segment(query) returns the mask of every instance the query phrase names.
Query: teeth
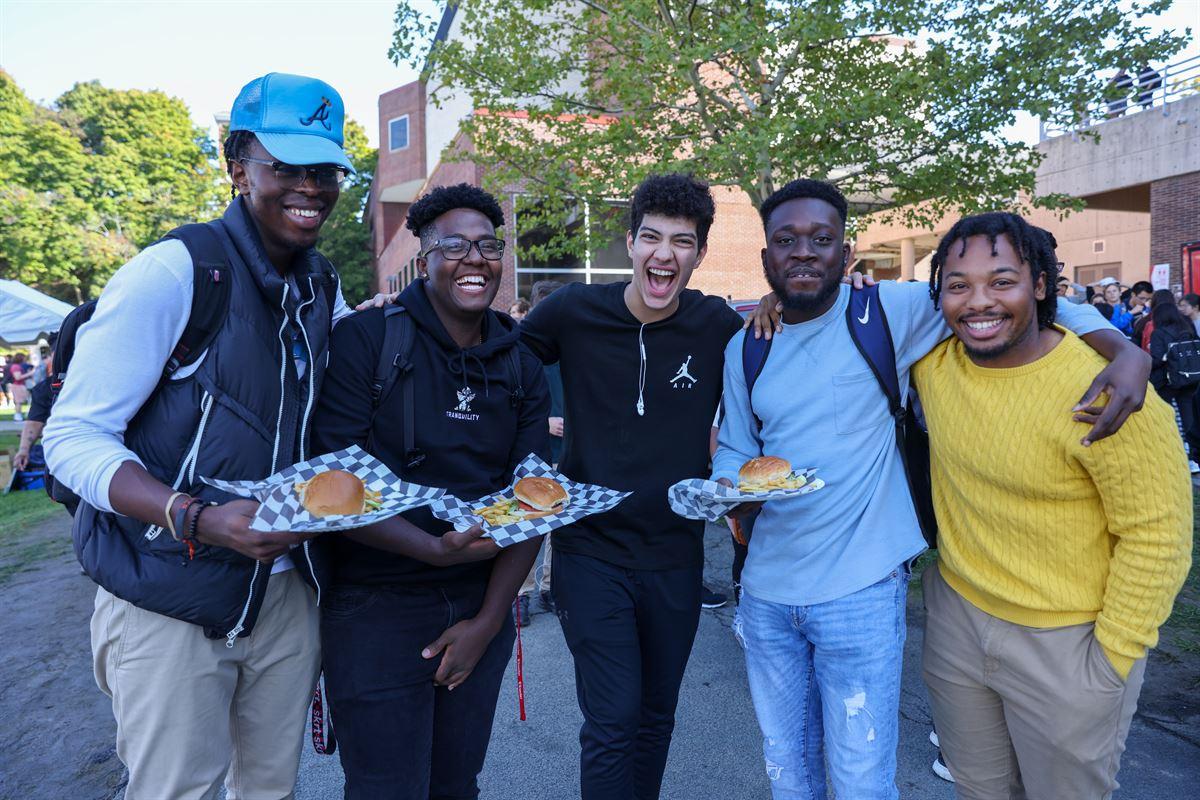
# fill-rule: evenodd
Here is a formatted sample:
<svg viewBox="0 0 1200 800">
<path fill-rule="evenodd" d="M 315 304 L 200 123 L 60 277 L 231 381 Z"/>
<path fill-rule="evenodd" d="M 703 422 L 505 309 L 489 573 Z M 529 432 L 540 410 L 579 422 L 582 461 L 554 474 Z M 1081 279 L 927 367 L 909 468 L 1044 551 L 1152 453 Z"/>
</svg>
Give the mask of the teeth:
<svg viewBox="0 0 1200 800">
<path fill-rule="evenodd" d="M 319 213 L 317 210 L 313 209 L 287 208 L 288 212 L 297 216 L 308 218 L 313 218 L 317 217 Z"/>
<path fill-rule="evenodd" d="M 673 277 L 674 273 L 668 270 L 651 267 L 647 270 L 649 274 L 660 277 Z"/>
<path fill-rule="evenodd" d="M 991 329 L 1001 324 L 1002 320 L 992 320 L 984 322 L 968 322 L 967 324 L 970 329 L 981 331 Z"/>
<path fill-rule="evenodd" d="M 483 276 L 475 275 L 469 275 L 457 278 L 456 283 L 461 286 L 469 285 L 482 287 L 487 282 Z"/>
</svg>

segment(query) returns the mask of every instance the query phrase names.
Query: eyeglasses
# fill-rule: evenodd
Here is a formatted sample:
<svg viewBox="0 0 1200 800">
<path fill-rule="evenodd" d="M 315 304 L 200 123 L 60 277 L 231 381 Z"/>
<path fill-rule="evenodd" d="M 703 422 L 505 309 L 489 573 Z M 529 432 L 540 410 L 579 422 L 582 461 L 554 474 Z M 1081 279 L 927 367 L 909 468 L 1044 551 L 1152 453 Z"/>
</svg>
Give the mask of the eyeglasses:
<svg viewBox="0 0 1200 800">
<path fill-rule="evenodd" d="M 248 157 L 244 157 L 237 161 L 261 164 L 272 167 L 277 180 L 283 189 L 293 189 L 302 185 L 311 174 L 318 189 L 329 191 L 340 188 L 348 175 L 348 170 L 344 167 L 333 165 L 301 166 Z"/>
<path fill-rule="evenodd" d="M 474 241 L 457 236 L 453 236 L 437 240 L 421 254 L 422 258 L 435 249 L 439 250 L 445 259 L 455 261 L 463 259 L 469 255 L 471 249 L 474 245 L 484 259 L 494 261 L 501 260 L 504 254 L 505 244 L 504 240 L 493 237 L 487 237 Z"/>
</svg>

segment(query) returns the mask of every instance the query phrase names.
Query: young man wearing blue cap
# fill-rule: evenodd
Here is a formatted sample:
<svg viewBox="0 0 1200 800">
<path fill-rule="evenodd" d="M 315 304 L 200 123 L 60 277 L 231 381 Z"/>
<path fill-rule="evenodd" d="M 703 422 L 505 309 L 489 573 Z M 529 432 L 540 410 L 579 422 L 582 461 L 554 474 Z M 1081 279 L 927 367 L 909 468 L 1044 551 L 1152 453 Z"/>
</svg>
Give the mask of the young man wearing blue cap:
<svg viewBox="0 0 1200 800">
<path fill-rule="evenodd" d="M 117 724 L 117 753 L 129 770 L 128 799 L 217 797 L 223 779 L 229 798 L 290 797 L 295 782 L 305 715 L 319 665 L 318 621 L 307 542 L 300 535 L 250 531 L 257 503 L 216 491 L 201 478 L 260 479 L 311 455 L 309 423 L 321 382 L 332 321 L 348 313 L 332 266 L 313 248 L 351 166 L 342 148 L 343 105 L 334 88 L 316 79 L 274 73 L 250 82 L 235 100 L 225 154 L 236 195 L 220 221 L 177 229 L 123 266 L 109 282 L 90 321 L 79 330 L 67 378 L 45 433 L 46 457 L 56 477 L 81 497 L 74 524 L 75 550 L 87 574 L 99 584 L 91 630 L 97 684 L 111 697 Z M 205 337 L 196 338 L 198 320 L 207 320 Z"/>
</svg>

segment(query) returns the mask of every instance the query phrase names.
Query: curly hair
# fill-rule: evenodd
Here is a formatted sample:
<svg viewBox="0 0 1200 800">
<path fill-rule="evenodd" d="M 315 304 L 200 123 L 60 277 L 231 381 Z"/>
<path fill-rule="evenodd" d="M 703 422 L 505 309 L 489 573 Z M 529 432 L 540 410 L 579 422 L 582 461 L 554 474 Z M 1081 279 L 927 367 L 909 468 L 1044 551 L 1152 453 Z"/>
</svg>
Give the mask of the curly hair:
<svg viewBox="0 0 1200 800">
<path fill-rule="evenodd" d="M 847 222 L 848 206 L 846 198 L 835 186 L 827 182 L 809 179 L 797 179 L 788 183 L 774 192 L 765 200 L 760 208 L 760 213 L 765 231 L 773 211 L 782 204 L 795 199 L 810 198 L 825 201 L 835 208 L 843 224 Z"/>
<path fill-rule="evenodd" d="M 237 130 L 230 133 L 225 140 L 223 146 L 223 154 L 225 159 L 227 172 L 232 176 L 232 164 L 248 156 L 252 142 L 256 140 L 255 134 L 246 130 Z M 230 188 L 231 198 L 236 197 L 237 191 L 235 186 Z"/>
<path fill-rule="evenodd" d="M 447 212 L 456 209 L 471 209 L 479 212 L 489 219 L 496 228 L 502 227 L 505 223 L 503 212 L 494 196 L 480 188 L 466 183 L 461 183 L 456 185 L 436 187 L 412 204 L 408 211 L 406 222 L 407 229 L 420 239 L 423 247 L 429 246 L 438 237 L 433 224 L 436 219 Z"/>
<path fill-rule="evenodd" d="M 1055 290 L 1057 285 L 1058 265 L 1053 234 L 1031 225 L 1020 216 L 1006 212 L 988 212 L 961 218 L 940 241 L 931 263 L 930 294 L 935 306 L 939 308 L 942 285 L 942 274 L 952 245 L 961 242 L 959 257 L 965 254 L 968 238 L 975 236 L 986 236 L 992 248 L 992 255 L 996 255 L 996 242 L 1000 236 L 1005 236 L 1023 261 L 1028 264 L 1035 284 L 1039 275 L 1044 276 L 1046 290 L 1044 299 L 1037 301 L 1037 317 L 1039 329 L 1049 327 L 1055 320 L 1058 300 Z"/>
<path fill-rule="evenodd" d="M 637 187 L 631 199 L 630 218 L 630 231 L 636 234 L 646 214 L 656 214 L 671 218 L 688 220 L 696 223 L 698 247 L 704 247 L 715 216 L 715 204 L 708 184 L 689 175 L 672 173 L 648 176 Z"/>
</svg>

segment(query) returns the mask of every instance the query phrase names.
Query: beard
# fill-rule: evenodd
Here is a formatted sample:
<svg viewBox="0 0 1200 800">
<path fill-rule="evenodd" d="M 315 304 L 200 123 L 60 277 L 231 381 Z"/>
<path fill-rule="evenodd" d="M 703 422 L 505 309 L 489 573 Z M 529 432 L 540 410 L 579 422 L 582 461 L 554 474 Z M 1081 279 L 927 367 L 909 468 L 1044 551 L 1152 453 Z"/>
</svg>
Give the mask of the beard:
<svg viewBox="0 0 1200 800">
<path fill-rule="evenodd" d="M 786 274 L 780 275 L 771 270 L 764 270 L 768 284 L 782 304 L 785 310 L 808 312 L 820 310 L 838 290 L 842 277 L 836 270 L 828 270 L 817 290 L 810 292 L 788 292 Z"/>
</svg>

